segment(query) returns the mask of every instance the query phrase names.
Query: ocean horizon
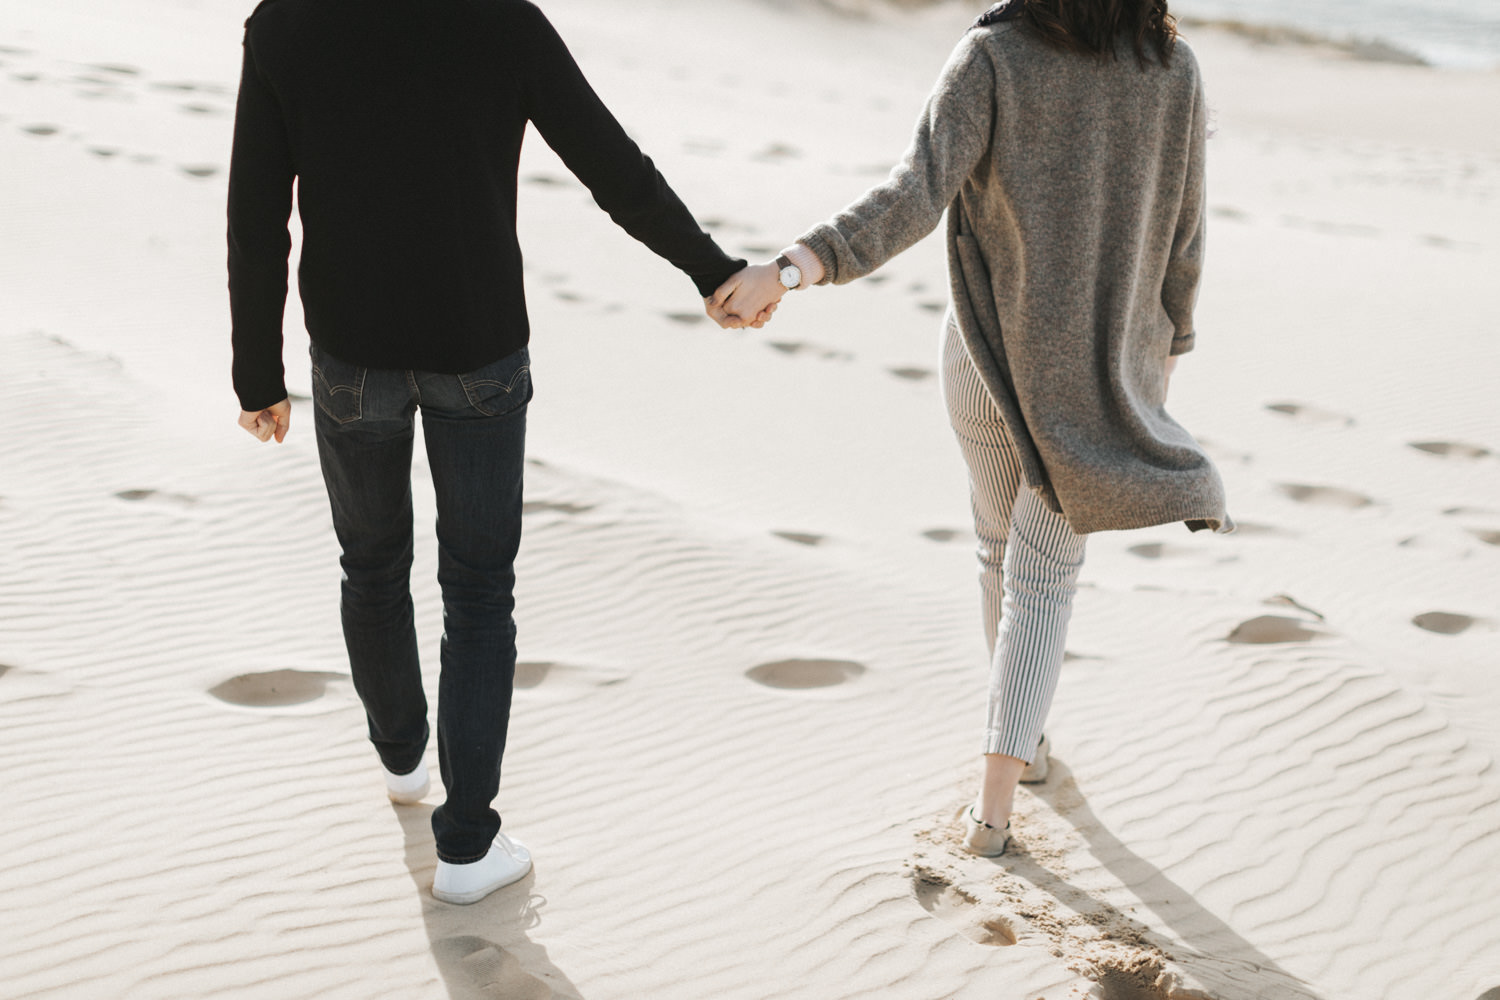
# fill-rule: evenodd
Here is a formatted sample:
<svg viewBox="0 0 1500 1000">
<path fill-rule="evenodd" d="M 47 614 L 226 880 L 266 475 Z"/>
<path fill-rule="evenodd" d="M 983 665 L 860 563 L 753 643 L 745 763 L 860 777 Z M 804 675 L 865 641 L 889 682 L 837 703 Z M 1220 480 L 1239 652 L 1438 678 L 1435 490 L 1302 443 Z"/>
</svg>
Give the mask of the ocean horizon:
<svg viewBox="0 0 1500 1000">
<path fill-rule="evenodd" d="M 1261 27 L 1287 27 L 1321 36 L 1335 42 L 1373 43 L 1406 52 L 1434 66 L 1451 69 L 1478 70 L 1500 69 L 1500 0 L 1177 0 L 1169 6 L 1178 17 L 1208 20 L 1234 20 Z"/>
<path fill-rule="evenodd" d="M 1316 39 L 1347 47 L 1362 57 L 1417 62 L 1445 69 L 1489 71 L 1500 70 L 1500 0 L 1169 0 L 1172 13 L 1187 22 L 1237 22 L 1272 40 Z M 937 0 L 896 0 L 909 6 Z M 976 11 L 988 6 L 983 0 L 972 0 Z M 847 0 L 816 0 L 841 6 Z"/>
</svg>

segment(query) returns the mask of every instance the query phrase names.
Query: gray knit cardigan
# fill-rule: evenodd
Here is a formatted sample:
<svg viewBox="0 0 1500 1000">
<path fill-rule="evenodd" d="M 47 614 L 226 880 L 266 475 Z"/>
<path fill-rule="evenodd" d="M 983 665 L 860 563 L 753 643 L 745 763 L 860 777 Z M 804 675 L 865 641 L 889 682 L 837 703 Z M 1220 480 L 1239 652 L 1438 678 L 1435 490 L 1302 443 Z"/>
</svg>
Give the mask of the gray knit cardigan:
<svg viewBox="0 0 1500 1000">
<path fill-rule="evenodd" d="M 1183 521 L 1195 528 L 1230 529 L 1222 480 L 1200 446 L 1164 409 L 1167 358 L 1194 347 L 1193 311 L 1204 249 L 1205 106 L 1197 62 L 1187 45 L 1179 41 L 1168 66 L 1141 66 L 1129 45 L 1112 61 L 1052 49 L 1013 19 L 970 30 L 950 58 L 925 108 L 909 150 L 889 178 L 831 220 L 800 237 L 825 265 L 824 283 L 845 284 L 868 274 L 934 230 L 946 209 L 953 320 L 1020 451 L 1026 483 L 1079 534 Z"/>
</svg>

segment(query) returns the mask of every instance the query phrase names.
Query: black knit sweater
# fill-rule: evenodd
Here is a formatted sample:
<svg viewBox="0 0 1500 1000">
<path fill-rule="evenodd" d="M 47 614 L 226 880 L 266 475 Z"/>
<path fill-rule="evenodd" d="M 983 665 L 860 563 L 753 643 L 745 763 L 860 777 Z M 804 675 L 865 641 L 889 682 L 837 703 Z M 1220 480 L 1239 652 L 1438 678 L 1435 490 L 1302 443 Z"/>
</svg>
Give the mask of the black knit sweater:
<svg viewBox="0 0 1500 1000">
<path fill-rule="evenodd" d="M 295 178 L 304 237 L 298 277 L 309 335 L 327 353 L 361 366 L 457 373 L 481 367 L 528 344 L 529 330 L 516 228 L 517 170 L 525 127 L 529 120 L 619 226 L 692 278 L 701 295 L 707 296 L 745 263 L 727 256 L 705 232 L 590 87 L 559 36 L 536 5 L 518 0 L 266 0 L 248 20 L 229 186 L 229 282 L 233 327 L 234 387 L 244 410 L 260 410 L 286 397 L 281 355 L 290 238 L 287 229 Z"/>
</svg>

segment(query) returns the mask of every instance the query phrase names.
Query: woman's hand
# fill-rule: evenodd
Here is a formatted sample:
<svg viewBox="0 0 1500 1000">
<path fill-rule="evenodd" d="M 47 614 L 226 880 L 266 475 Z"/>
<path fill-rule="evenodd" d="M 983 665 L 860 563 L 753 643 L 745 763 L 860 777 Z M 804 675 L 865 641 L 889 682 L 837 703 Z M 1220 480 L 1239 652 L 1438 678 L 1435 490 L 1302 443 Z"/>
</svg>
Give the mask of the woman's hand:
<svg viewBox="0 0 1500 1000">
<path fill-rule="evenodd" d="M 780 282 L 780 270 L 774 262 L 744 268 L 729 279 L 705 302 L 708 315 L 724 329 L 761 328 L 769 321 L 787 290 Z"/>
</svg>

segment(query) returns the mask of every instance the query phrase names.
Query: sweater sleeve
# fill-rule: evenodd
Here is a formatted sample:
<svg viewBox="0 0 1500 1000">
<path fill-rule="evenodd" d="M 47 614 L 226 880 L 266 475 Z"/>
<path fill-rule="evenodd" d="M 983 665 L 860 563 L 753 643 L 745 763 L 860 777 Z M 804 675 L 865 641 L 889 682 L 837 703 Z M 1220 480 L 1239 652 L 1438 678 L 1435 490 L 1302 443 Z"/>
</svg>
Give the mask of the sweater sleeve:
<svg viewBox="0 0 1500 1000">
<path fill-rule="evenodd" d="M 560 36 L 540 10 L 530 3 L 522 5 L 524 30 L 519 33 L 516 61 L 526 114 L 541 135 L 617 225 L 691 278 L 702 296 L 708 296 L 746 263 L 728 256 L 700 226 L 652 162 L 633 141 L 590 86 Z"/>
<path fill-rule="evenodd" d="M 1195 90 L 1190 127 L 1190 145 L 1181 205 L 1162 289 L 1162 304 L 1176 329 L 1169 353 L 1174 356 L 1190 352 L 1195 345 L 1194 309 L 1203 265 L 1206 221 L 1205 200 L 1206 105 L 1201 84 Z"/>
<path fill-rule="evenodd" d="M 995 71 L 980 41 L 984 32 L 971 32 L 954 52 L 937 83 L 918 122 L 910 146 L 885 183 L 875 187 L 828 222 L 816 226 L 797 240 L 817 253 L 825 268 L 822 283 L 844 284 L 869 274 L 932 232 L 970 174 L 990 150 L 995 122 Z"/>
<path fill-rule="evenodd" d="M 243 409 L 254 413 L 287 398 L 282 358 L 284 314 L 291 242 L 287 227 L 291 209 L 294 168 L 284 120 L 275 95 L 259 71 L 247 32 L 232 148 L 228 200 L 228 261 L 233 353 L 233 384 Z"/>
</svg>

